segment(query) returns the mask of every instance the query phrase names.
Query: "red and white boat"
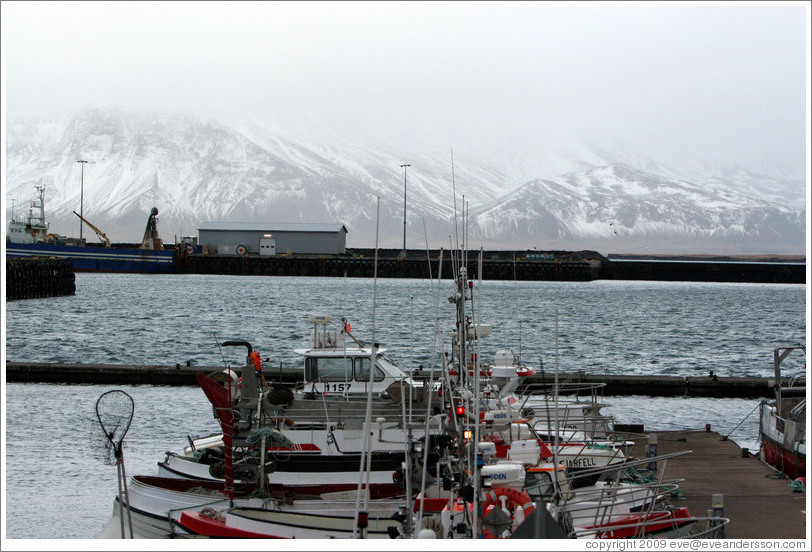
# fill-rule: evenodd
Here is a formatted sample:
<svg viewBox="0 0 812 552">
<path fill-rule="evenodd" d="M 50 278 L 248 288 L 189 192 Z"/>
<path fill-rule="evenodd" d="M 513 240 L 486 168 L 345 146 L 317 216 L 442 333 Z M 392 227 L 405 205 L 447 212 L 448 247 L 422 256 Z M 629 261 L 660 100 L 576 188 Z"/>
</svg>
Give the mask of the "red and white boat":
<svg viewBox="0 0 812 552">
<path fill-rule="evenodd" d="M 793 480 L 806 477 L 806 452 L 805 448 L 806 430 L 806 391 L 804 382 L 805 374 L 782 380 L 781 375 L 781 364 L 793 350 L 805 351 L 805 346 L 799 346 L 776 348 L 774 352 L 775 378 L 775 400 L 761 403 L 760 420 L 760 458 Z"/>
<path fill-rule="evenodd" d="M 310 537 L 319 533 L 315 527 L 333 527 L 335 531 L 326 533 L 323 538 L 347 536 L 347 527 L 352 530 L 352 519 L 347 523 L 348 512 L 354 511 L 356 491 L 315 494 L 303 494 L 301 487 L 287 489 L 282 487 L 259 492 L 254 488 L 236 484 L 234 491 L 228 491 L 224 482 L 142 476 L 134 476 L 130 482 L 127 496 L 134 538 L 161 538 L 182 537 L 188 534 L 221 537 L 303 538 L 308 522 L 312 522 Z M 389 517 L 404 507 L 405 501 L 401 499 L 370 500 L 379 517 Z M 111 518 L 98 538 L 119 538 L 120 530 L 119 510 L 116 497 Z M 249 522 L 223 523 L 224 518 L 232 512 L 253 512 L 248 518 L 257 518 L 249 524 L 253 529 L 242 527 Z M 184 515 L 187 522 L 180 522 Z M 263 510 L 270 513 L 259 514 Z"/>
<path fill-rule="evenodd" d="M 361 515 L 356 522 L 355 502 L 349 500 L 308 504 L 301 508 L 291 505 L 277 509 L 265 508 L 235 507 L 223 510 L 205 509 L 198 511 L 184 511 L 173 523 L 185 532 L 193 535 L 216 538 L 276 538 L 319 539 L 352 538 L 380 538 L 390 539 L 400 534 L 402 526 L 396 515 L 403 510 L 404 501 L 391 501 L 370 503 L 370 513 Z"/>
<path fill-rule="evenodd" d="M 575 535 L 579 538 L 614 539 L 645 538 L 676 538 L 687 537 L 696 524 L 697 520 L 691 516 L 687 508 L 682 508 L 669 509 L 647 513 L 633 514 L 596 526 L 575 527 Z"/>
</svg>

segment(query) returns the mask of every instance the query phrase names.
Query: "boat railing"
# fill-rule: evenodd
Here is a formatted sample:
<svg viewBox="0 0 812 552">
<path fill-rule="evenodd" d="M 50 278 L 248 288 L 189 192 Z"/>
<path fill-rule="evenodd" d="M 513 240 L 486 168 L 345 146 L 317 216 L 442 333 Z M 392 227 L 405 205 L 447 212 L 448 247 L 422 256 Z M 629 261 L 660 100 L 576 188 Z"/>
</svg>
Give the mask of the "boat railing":
<svg viewBox="0 0 812 552">
<path fill-rule="evenodd" d="M 557 386 L 554 384 L 545 382 L 529 383 L 525 383 L 522 387 L 521 394 L 535 397 L 542 396 L 552 400 L 556 393 L 559 397 L 563 396 L 567 398 L 584 398 L 588 395 L 592 402 L 598 402 L 603 396 L 602 392 L 607 384 L 604 382 L 582 382 L 566 381 L 564 382 L 559 382 Z"/>
<path fill-rule="evenodd" d="M 670 526 L 675 530 L 682 526 L 691 525 L 684 535 L 679 535 L 671 538 L 678 539 L 709 539 L 724 538 L 724 526 L 730 522 L 729 518 L 708 516 L 690 516 L 690 517 L 648 520 L 641 520 L 633 523 L 613 525 L 604 527 L 577 528 L 569 533 L 570 538 L 585 539 L 598 538 L 602 539 L 611 538 L 612 532 L 628 529 L 634 529 L 634 535 L 626 538 L 658 538 L 649 530 L 655 527 Z"/>
<path fill-rule="evenodd" d="M 643 483 L 664 484 L 664 477 L 669 460 L 690 454 L 693 451 L 676 451 L 678 452 L 638 459 L 629 459 L 609 465 L 592 468 L 584 469 L 575 474 L 567 475 L 567 480 L 572 481 L 577 479 L 605 475 L 615 481 L 622 481 L 624 478 Z M 655 470 L 649 469 L 651 465 L 661 466 Z"/>
<path fill-rule="evenodd" d="M 537 421 L 532 426 L 534 431 L 547 445 L 556 441 L 560 444 L 569 445 L 586 445 L 590 448 L 608 448 L 630 450 L 635 443 L 631 439 L 621 440 L 612 438 L 609 431 L 604 432 L 602 428 L 594 427 L 587 427 L 592 424 L 588 418 L 584 422 L 572 421 L 565 428 L 562 422 L 558 430 L 552 428 L 543 421 Z"/>
<path fill-rule="evenodd" d="M 794 387 L 801 383 L 805 386 L 806 373 L 802 371 L 791 375 L 788 382 L 787 387 Z"/>
<path fill-rule="evenodd" d="M 644 433 L 640 433 L 628 431 L 617 431 L 613 429 L 606 435 L 607 439 L 619 442 L 628 442 L 630 441 L 635 442 L 641 440 L 647 439 L 649 435 Z"/>
<path fill-rule="evenodd" d="M 533 424 L 533 428 L 539 433 L 544 433 L 546 434 L 555 433 L 555 423 L 560 428 L 559 433 L 565 433 L 578 432 L 583 433 L 584 438 L 595 440 L 615 440 L 610 437 L 612 430 L 611 428 L 614 421 L 614 417 L 601 415 L 591 416 L 573 415 L 569 413 L 565 413 L 556 420 L 554 414 L 546 415 L 542 417 L 537 417 Z"/>
<path fill-rule="evenodd" d="M 601 526 L 633 513 L 631 507 L 637 513 L 645 513 L 650 514 L 656 512 L 656 506 L 679 491 L 679 483 L 662 483 L 660 484 L 638 484 L 622 487 L 612 485 L 584 492 L 579 490 L 574 500 L 565 501 L 562 506 L 576 524 L 582 526 L 589 523 L 591 527 Z"/>
</svg>

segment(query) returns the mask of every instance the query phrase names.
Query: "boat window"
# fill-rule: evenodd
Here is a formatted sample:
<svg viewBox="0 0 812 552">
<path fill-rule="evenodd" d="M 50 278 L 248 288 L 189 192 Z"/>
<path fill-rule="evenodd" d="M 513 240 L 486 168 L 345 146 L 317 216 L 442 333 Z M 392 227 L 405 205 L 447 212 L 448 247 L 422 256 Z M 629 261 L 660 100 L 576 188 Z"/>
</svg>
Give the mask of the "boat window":
<svg viewBox="0 0 812 552">
<path fill-rule="evenodd" d="M 385 369 L 396 377 L 400 375 L 407 375 L 392 359 L 385 355 L 378 356 L 377 365 Z"/>
<path fill-rule="evenodd" d="M 369 382 L 369 359 L 363 358 L 356 359 L 355 376 L 356 381 L 363 382 Z M 382 381 L 384 378 L 384 373 L 376 364 L 374 376 L 374 381 Z"/>
<path fill-rule="evenodd" d="M 526 479 L 525 488 L 530 496 L 535 499 L 539 499 L 543 497 L 549 498 L 553 493 L 552 479 L 549 473 L 528 471 L 526 474 Z"/>
<path fill-rule="evenodd" d="M 306 374 L 308 381 L 336 381 L 347 382 L 352 380 L 352 358 L 308 358 L 306 361 Z"/>
</svg>

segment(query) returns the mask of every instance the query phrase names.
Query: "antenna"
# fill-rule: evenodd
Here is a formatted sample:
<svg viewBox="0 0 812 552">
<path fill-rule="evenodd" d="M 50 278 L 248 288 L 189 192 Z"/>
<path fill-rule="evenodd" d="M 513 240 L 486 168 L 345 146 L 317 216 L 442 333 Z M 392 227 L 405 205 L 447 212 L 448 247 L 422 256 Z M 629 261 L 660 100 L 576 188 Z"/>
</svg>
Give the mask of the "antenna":
<svg viewBox="0 0 812 552">
<path fill-rule="evenodd" d="M 457 226 L 457 209 L 456 198 L 455 175 L 454 168 L 453 147 L 451 150 L 451 159 L 452 181 L 453 202 L 454 206 L 454 221 L 455 241 L 453 249 L 459 249 L 459 242 Z"/>
</svg>

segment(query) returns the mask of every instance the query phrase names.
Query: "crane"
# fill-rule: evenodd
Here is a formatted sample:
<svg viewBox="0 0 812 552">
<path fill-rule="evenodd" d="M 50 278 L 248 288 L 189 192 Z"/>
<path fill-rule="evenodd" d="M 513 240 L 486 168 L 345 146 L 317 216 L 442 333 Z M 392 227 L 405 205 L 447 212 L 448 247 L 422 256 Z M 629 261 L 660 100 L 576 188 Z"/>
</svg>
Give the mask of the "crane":
<svg viewBox="0 0 812 552">
<path fill-rule="evenodd" d="M 74 211 L 72 212 L 78 217 L 94 231 L 102 241 L 105 247 L 110 247 L 111 242 L 109 238 L 95 226 L 79 214 Z"/>
</svg>

